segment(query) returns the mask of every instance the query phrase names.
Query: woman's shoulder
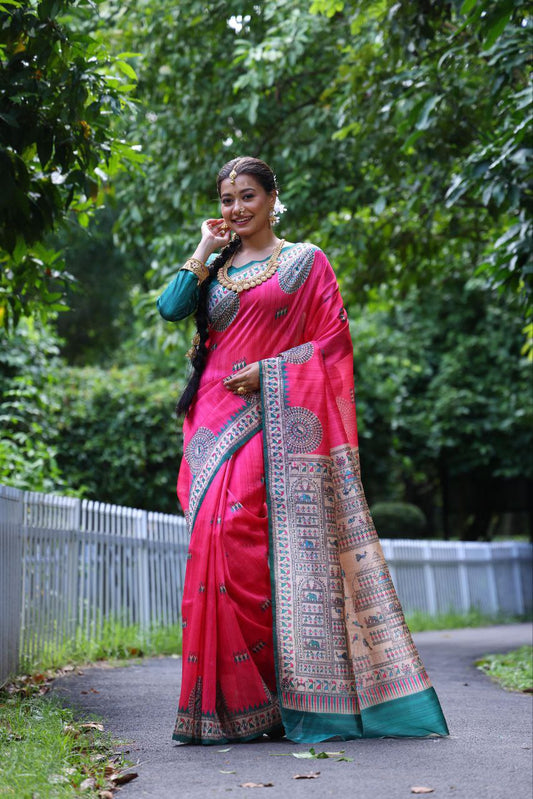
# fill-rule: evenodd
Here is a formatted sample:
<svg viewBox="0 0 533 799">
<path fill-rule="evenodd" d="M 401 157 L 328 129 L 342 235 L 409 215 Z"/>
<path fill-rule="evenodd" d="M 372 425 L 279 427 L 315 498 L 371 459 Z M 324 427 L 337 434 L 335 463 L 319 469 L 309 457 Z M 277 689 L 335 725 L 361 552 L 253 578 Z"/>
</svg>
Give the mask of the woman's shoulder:
<svg viewBox="0 0 533 799">
<path fill-rule="evenodd" d="M 315 253 L 322 252 L 318 246 L 310 242 L 286 242 L 282 250 L 283 255 L 298 257 L 306 256 L 309 257 L 314 257 Z"/>
</svg>

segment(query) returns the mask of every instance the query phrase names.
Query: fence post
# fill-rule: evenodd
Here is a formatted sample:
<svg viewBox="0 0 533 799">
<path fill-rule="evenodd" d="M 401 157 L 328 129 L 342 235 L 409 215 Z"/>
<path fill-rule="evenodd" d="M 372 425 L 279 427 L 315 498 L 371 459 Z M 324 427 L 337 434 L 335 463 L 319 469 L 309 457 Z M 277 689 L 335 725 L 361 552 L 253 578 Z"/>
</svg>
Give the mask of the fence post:
<svg viewBox="0 0 533 799">
<path fill-rule="evenodd" d="M 513 583 L 515 590 L 516 604 L 515 611 L 519 616 L 525 613 L 524 597 L 524 590 L 522 581 L 522 577 L 520 565 L 520 555 L 519 548 L 516 542 L 513 542 L 512 547 L 512 561 Z"/>
<path fill-rule="evenodd" d="M 433 569 L 432 558 L 431 542 L 425 540 L 422 551 L 424 560 L 424 578 L 427 596 L 427 612 L 432 616 L 436 615 L 437 611 L 437 603 L 436 588 Z"/>
<path fill-rule="evenodd" d="M 458 567 L 459 577 L 461 610 L 467 613 L 470 609 L 470 594 L 468 572 L 466 557 L 466 546 L 464 542 L 457 542 Z"/>
<path fill-rule="evenodd" d="M 10 675 L 17 671 L 19 667 L 23 580 L 22 568 L 23 558 L 23 545 L 21 533 L 23 518 L 23 492 L 15 488 L 0 486 L 0 643 L 0 684 Z"/>
<path fill-rule="evenodd" d="M 138 588 L 139 627 L 143 632 L 148 630 L 150 625 L 150 597 L 148 553 L 148 513 L 144 510 L 139 510 L 137 519 L 138 525 L 137 531 L 139 542 L 137 556 L 138 580 L 137 584 Z"/>
</svg>

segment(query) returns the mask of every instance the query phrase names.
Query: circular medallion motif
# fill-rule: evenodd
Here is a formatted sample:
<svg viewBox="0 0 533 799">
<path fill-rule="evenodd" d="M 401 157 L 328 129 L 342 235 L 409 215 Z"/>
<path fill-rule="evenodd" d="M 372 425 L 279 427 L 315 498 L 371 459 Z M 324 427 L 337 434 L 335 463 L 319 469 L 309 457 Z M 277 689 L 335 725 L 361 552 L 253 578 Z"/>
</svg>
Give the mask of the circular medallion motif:
<svg viewBox="0 0 533 799">
<path fill-rule="evenodd" d="M 282 353 L 282 359 L 288 363 L 297 364 L 302 364 L 308 361 L 312 358 L 314 350 L 312 343 L 305 343 L 290 350 Z"/>
<path fill-rule="evenodd" d="M 322 427 L 318 418 L 313 412 L 306 408 L 302 407 L 290 407 L 285 410 L 286 436 L 287 447 L 290 452 L 300 454 L 310 452 L 316 449 L 320 444 L 322 440 Z"/>
<path fill-rule="evenodd" d="M 280 287 L 284 293 L 290 294 L 296 292 L 305 282 L 311 270 L 317 248 L 312 245 L 306 244 L 297 244 L 285 253 L 282 253 L 278 270 L 278 278 Z"/>
<path fill-rule="evenodd" d="M 186 447 L 184 454 L 186 460 L 189 465 L 192 472 L 195 473 L 199 472 L 209 456 L 216 441 L 216 437 L 212 431 L 205 427 L 200 427 L 193 436 Z"/>
<path fill-rule="evenodd" d="M 222 287 L 218 283 L 213 283 L 208 295 L 207 312 L 211 327 L 215 330 L 219 332 L 226 330 L 235 319 L 238 313 L 240 305 L 239 295 Z"/>
</svg>

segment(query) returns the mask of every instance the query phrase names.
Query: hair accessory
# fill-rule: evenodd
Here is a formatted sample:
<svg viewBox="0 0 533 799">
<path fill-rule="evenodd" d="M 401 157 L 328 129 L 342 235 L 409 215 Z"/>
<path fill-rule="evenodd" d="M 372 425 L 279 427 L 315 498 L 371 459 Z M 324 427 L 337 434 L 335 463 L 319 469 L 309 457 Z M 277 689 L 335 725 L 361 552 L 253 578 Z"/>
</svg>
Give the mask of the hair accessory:
<svg viewBox="0 0 533 799">
<path fill-rule="evenodd" d="M 182 267 L 180 271 L 183 270 L 189 271 L 196 275 L 198 279 L 198 283 L 200 284 L 210 275 L 209 268 L 203 262 L 198 259 L 194 258 L 189 258 Z"/>
<path fill-rule="evenodd" d="M 235 253 L 228 259 L 218 273 L 217 278 L 218 282 L 227 289 L 239 294 L 244 291 L 259 285 L 269 279 L 276 271 L 279 265 L 279 256 L 286 241 L 282 239 L 278 243 L 264 268 L 260 273 L 248 278 L 245 276 L 238 280 L 229 276 L 228 271 L 232 264 Z"/>
<path fill-rule="evenodd" d="M 286 206 L 285 206 L 280 202 L 279 197 L 276 197 L 275 203 L 269 214 L 270 225 L 278 224 L 279 220 L 279 216 L 287 210 Z"/>
<path fill-rule="evenodd" d="M 186 358 L 192 361 L 195 356 L 200 344 L 200 337 L 199 333 L 196 333 L 191 341 L 191 345 L 189 349 L 186 354 Z"/>
<path fill-rule="evenodd" d="M 229 175 L 229 179 L 232 185 L 234 186 L 237 175 L 236 167 L 237 167 L 242 159 L 237 159 Z"/>
</svg>

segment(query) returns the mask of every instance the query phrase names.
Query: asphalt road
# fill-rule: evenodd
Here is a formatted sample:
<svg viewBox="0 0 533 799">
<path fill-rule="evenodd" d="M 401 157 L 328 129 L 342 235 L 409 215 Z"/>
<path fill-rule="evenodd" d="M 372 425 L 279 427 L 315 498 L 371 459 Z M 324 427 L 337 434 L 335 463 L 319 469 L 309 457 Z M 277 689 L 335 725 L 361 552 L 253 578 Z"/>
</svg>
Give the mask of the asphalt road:
<svg viewBox="0 0 533 799">
<path fill-rule="evenodd" d="M 171 740 L 180 682 L 180 660 L 176 658 L 151 659 L 122 668 L 88 668 L 80 675 L 73 674 L 57 680 L 53 690 L 82 714 L 95 714 L 104 720 L 106 729 L 122 742 L 140 777 L 121 788 L 119 799 L 202 799 L 229 795 L 259 797 L 321 799 L 328 797 L 356 799 L 408 799 L 414 786 L 433 788 L 432 797 L 464 799 L 530 799 L 533 794 L 532 773 L 532 695 L 505 692 L 474 667 L 474 660 L 485 653 L 506 651 L 532 641 L 533 626 L 525 624 L 494 627 L 418 633 L 414 637 L 440 698 L 451 732 L 447 739 L 375 739 L 319 744 L 314 749 L 332 751 L 343 749 L 352 762 L 340 762 L 335 759 L 295 759 L 291 753 L 309 751 L 309 745 L 265 741 L 209 747 L 179 745 Z M 244 783 L 274 783 L 271 787 L 245 788 L 240 785 Z M 321 772 L 316 779 L 293 779 L 294 775 Z"/>
</svg>

